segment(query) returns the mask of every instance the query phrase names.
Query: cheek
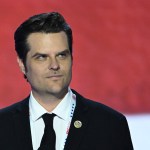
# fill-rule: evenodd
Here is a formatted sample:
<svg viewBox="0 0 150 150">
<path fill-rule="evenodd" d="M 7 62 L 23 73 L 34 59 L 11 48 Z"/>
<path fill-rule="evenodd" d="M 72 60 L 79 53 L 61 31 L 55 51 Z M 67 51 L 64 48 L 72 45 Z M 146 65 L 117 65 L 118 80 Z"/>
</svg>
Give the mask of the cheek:
<svg viewBox="0 0 150 150">
<path fill-rule="evenodd" d="M 36 78 L 36 77 L 40 75 L 38 74 L 44 72 L 40 69 L 41 68 L 35 65 L 28 65 L 26 70 L 28 71 L 26 72 L 28 76 L 29 75 L 31 78 L 32 76 Z"/>
<path fill-rule="evenodd" d="M 73 77 L 72 76 L 72 65 L 69 65 L 67 72 L 68 79 L 69 78 Z"/>
</svg>

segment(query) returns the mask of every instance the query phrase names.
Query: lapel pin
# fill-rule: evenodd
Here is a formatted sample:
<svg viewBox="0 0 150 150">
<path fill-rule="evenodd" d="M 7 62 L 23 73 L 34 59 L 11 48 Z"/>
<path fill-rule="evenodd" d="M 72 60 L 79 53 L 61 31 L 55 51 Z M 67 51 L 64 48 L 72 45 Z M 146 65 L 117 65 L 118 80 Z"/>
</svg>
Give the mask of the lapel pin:
<svg viewBox="0 0 150 150">
<path fill-rule="evenodd" d="M 77 128 L 81 128 L 82 124 L 82 122 L 78 120 L 74 122 L 74 127 Z"/>
</svg>

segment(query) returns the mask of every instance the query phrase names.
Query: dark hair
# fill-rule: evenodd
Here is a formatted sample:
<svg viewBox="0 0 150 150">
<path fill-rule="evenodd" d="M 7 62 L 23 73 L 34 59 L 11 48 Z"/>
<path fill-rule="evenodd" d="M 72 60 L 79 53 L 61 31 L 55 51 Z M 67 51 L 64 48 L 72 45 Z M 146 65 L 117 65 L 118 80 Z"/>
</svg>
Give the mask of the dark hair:
<svg viewBox="0 0 150 150">
<path fill-rule="evenodd" d="M 52 12 L 50 13 L 45 13 L 36 15 L 31 17 L 20 25 L 17 29 L 14 35 L 15 43 L 15 48 L 18 55 L 21 60 L 25 63 L 26 59 L 26 56 L 30 48 L 27 42 L 27 37 L 28 39 L 29 34 L 37 32 L 48 33 L 57 33 L 63 31 L 66 33 L 68 41 L 69 49 L 72 56 L 72 32 L 71 28 L 66 22 L 64 18 L 60 13 L 56 12 Z"/>
</svg>

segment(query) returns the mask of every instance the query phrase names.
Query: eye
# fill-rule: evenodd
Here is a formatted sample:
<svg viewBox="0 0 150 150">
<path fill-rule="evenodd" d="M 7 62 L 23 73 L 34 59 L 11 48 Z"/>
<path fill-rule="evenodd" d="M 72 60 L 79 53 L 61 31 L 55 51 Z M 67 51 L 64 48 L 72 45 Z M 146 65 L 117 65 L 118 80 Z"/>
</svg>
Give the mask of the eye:
<svg viewBox="0 0 150 150">
<path fill-rule="evenodd" d="M 66 53 L 62 53 L 57 56 L 60 58 L 64 58 L 68 55 Z"/>
<path fill-rule="evenodd" d="M 42 55 L 38 55 L 34 58 L 37 60 L 42 60 L 40 61 L 47 59 L 47 55 L 44 55 L 40 54 Z"/>
<path fill-rule="evenodd" d="M 68 57 L 69 53 L 70 55 L 69 51 L 64 51 L 60 53 L 57 55 L 60 59 L 66 59 L 64 58 Z"/>
</svg>

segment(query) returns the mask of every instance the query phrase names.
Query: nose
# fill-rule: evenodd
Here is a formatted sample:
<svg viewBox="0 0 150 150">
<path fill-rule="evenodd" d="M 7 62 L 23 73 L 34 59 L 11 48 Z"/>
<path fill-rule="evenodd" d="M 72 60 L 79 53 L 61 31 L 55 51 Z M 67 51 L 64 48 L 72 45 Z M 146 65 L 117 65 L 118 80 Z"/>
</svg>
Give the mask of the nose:
<svg viewBox="0 0 150 150">
<path fill-rule="evenodd" d="M 52 58 L 50 61 L 49 66 L 49 70 L 55 70 L 55 71 L 59 69 L 60 68 L 58 60 L 56 58 Z"/>
</svg>

